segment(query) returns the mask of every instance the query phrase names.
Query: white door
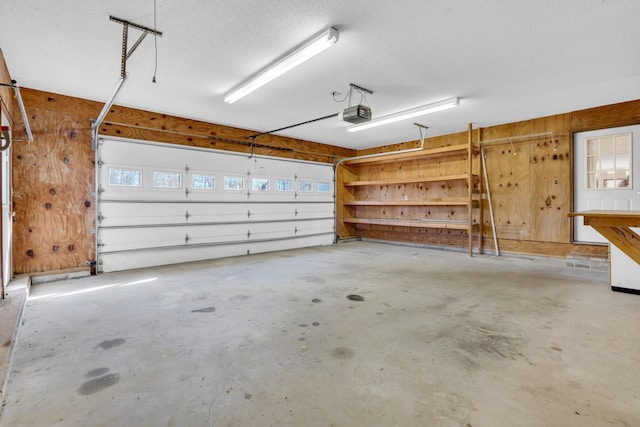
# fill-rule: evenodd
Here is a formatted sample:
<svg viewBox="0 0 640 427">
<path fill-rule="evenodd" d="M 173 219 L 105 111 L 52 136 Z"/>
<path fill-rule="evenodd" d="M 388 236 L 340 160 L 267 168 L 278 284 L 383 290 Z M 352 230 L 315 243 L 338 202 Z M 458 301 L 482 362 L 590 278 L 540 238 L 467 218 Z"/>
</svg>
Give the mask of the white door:
<svg viewBox="0 0 640 427">
<path fill-rule="evenodd" d="M 2 208 L 2 261 L 3 268 L 2 275 L 5 289 L 12 275 L 11 262 L 12 223 L 13 219 L 11 212 L 11 146 L 1 154 L 2 168 L 1 186 Z M 9 125 L 3 112 L 1 112 L 1 117 L 0 121 L 2 125 Z"/>
<path fill-rule="evenodd" d="M 201 149 L 193 147 L 102 137 L 96 151 L 97 193 L 97 270 L 104 272 L 303 247 L 332 244 L 334 240 L 334 189 L 332 165 Z"/>
<path fill-rule="evenodd" d="M 640 210 L 640 125 L 577 133 L 574 136 L 574 210 L 578 212 L 590 210 Z M 582 217 L 576 217 L 574 225 L 574 241 L 589 243 L 605 243 L 608 241 L 589 226 L 584 226 Z"/>
</svg>

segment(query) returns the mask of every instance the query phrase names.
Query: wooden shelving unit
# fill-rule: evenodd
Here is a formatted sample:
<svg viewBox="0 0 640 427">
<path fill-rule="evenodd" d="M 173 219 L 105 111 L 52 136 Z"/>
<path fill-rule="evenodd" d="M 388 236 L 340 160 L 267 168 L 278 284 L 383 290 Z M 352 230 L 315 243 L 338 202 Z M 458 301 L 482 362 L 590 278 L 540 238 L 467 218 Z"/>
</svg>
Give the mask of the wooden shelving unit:
<svg viewBox="0 0 640 427">
<path fill-rule="evenodd" d="M 470 124 L 467 143 L 387 155 L 348 160 L 343 162 L 344 170 L 338 183 L 339 192 L 338 215 L 343 237 L 357 236 L 364 230 L 379 229 L 383 233 L 404 228 L 454 230 L 468 234 L 469 255 L 474 253 L 473 237 L 478 236 L 477 251 L 482 252 L 481 226 L 482 222 L 482 176 L 477 156 L 479 149 L 472 141 L 472 129 Z"/>
<path fill-rule="evenodd" d="M 465 180 L 471 179 L 477 182 L 480 178 L 476 175 L 472 175 L 470 178 L 469 174 L 458 174 L 456 175 L 434 176 L 430 176 L 414 178 L 392 179 L 386 180 L 364 181 L 352 181 L 343 183 L 343 186 L 347 187 L 364 186 L 388 185 L 403 184 L 408 184 L 432 182 L 444 181 Z"/>
<path fill-rule="evenodd" d="M 436 156 L 453 155 L 462 153 L 466 153 L 469 148 L 467 144 L 461 144 L 459 145 L 455 145 L 404 153 L 392 154 L 384 156 L 349 160 L 344 162 L 345 165 L 351 165 L 371 163 L 376 163 L 378 164 L 392 162 L 403 160 L 408 160 L 420 158 L 427 156 Z M 479 151 L 478 147 L 473 146 L 472 149 L 475 155 Z"/>
</svg>

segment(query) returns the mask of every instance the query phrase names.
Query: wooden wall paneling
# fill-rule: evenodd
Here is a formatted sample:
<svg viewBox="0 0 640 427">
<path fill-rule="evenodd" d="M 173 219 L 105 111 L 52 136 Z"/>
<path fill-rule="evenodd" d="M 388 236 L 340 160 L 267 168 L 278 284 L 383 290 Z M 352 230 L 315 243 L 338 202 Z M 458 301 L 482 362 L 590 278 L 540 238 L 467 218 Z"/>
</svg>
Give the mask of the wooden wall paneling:
<svg viewBox="0 0 640 427">
<path fill-rule="evenodd" d="M 607 258 L 608 254 L 608 245 L 580 245 L 567 243 L 549 242 L 541 242 L 506 239 L 499 239 L 499 244 L 500 250 L 506 253 L 525 254 L 529 254 L 560 258 L 565 258 L 570 255 L 592 256 L 600 258 Z"/>
<path fill-rule="evenodd" d="M 94 188 L 93 152 L 90 147 L 90 126 L 71 115 L 56 111 L 33 108 L 25 102 L 26 107 L 31 113 L 32 129 L 35 137 L 33 142 L 20 141 L 15 147 L 13 159 L 14 165 L 14 208 L 16 215 L 14 234 L 14 256 L 16 273 L 25 273 L 87 267 L 95 257 L 93 234 L 95 213 L 94 200 L 91 194 Z"/>
<path fill-rule="evenodd" d="M 635 100 L 626 102 L 597 107 L 576 111 L 570 113 L 571 121 L 571 132 L 579 132 L 638 124 L 640 123 L 640 100 Z"/>
<path fill-rule="evenodd" d="M 571 230 L 566 215 L 572 208 L 572 132 L 640 123 L 640 100 L 626 103 L 495 126 L 482 129 L 482 140 L 487 140 L 549 132 L 553 133 L 555 139 L 522 140 L 487 146 L 487 171 L 492 194 L 494 212 L 500 249 L 509 252 L 564 257 L 571 253 L 601 255 L 602 248 L 596 245 L 571 245 Z M 402 228 L 358 225 L 358 233 L 367 238 L 447 246 L 462 241 L 466 236 L 453 235 L 451 230 L 406 230 Z M 402 187 L 383 189 L 375 187 L 367 190 L 369 199 L 397 197 L 407 193 L 412 198 L 415 191 L 419 191 L 413 184 Z M 465 132 L 426 139 L 424 148 L 431 148 L 464 143 L 468 134 Z M 450 196 L 454 190 L 438 183 L 424 183 L 420 190 L 429 198 Z M 487 245 L 487 249 L 494 249 L 487 198 L 482 201 L 483 211 L 483 243 Z M 358 154 L 386 152 L 415 147 L 418 141 L 411 141 L 363 150 L 359 150 Z M 370 174 L 379 179 L 401 176 L 403 172 L 395 165 Z M 439 163 L 429 172 L 420 171 L 422 177 L 426 173 L 446 174 L 449 164 Z M 435 165 L 416 162 L 419 166 L 408 164 L 403 167 L 409 176 L 411 168 L 432 167 Z M 385 215 L 400 215 L 397 211 L 386 209 Z M 443 212 L 434 211 L 434 216 Z M 430 162 L 440 162 L 437 158 Z"/>
<path fill-rule="evenodd" d="M 335 184 L 336 190 L 336 235 L 341 239 L 354 237 L 357 235 L 355 226 L 351 224 L 345 224 L 342 219 L 352 217 L 352 211 L 357 208 L 344 206 L 344 203 L 352 201 L 356 199 L 356 194 L 360 189 L 356 187 L 344 187 L 342 183 L 357 180 L 357 174 L 347 166 L 341 164 L 336 171 L 336 180 Z"/>
<path fill-rule="evenodd" d="M 251 140 L 249 136 L 259 132 L 166 115 L 147 111 L 114 105 L 110 110 L 101 126 L 100 133 L 105 135 L 147 140 L 231 151 L 246 152 L 251 152 Z M 355 155 L 355 150 L 274 135 L 264 135 L 256 138 L 253 152 L 257 154 L 330 163 L 334 162 L 334 156 L 341 157 L 351 157 Z M 223 139 L 244 142 L 244 144 L 229 142 Z"/>
<path fill-rule="evenodd" d="M 497 237 L 502 238 L 528 240 L 530 235 L 530 218 L 529 195 L 530 180 L 529 173 L 529 144 L 519 144 L 512 147 L 510 143 L 505 144 L 498 144 L 485 147 L 487 171 L 491 194 Z"/>
<path fill-rule="evenodd" d="M 30 89 L 21 90 L 35 138 L 34 142 L 19 141 L 13 154 L 14 174 L 14 209 L 17 215 L 14 230 L 14 259 L 17 273 L 27 273 L 82 268 L 95 259 L 95 237 L 92 231 L 95 227 L 95 205 L 91 193 L 94 189 L 94 153 L 91 149 L 91 120 L 97 116 L 102 107 L 102 103 Z M 249 152 L 250 146 L 232 143 L 210 143 L 209 135 L 241 140 L 254 132 L 116 106 L 107 116 L 107 120 L 118 121 L 119 125 L 104 125 L 108 135 L 188 145 Z M 264 138 L 270 145 L 255 149 L 254 153 L 305 160 L 333 162 L 335 156 L 352 156 L 356 151 L 271 135 Z M 175 133 L 182 132 L 206 136 L 202 138 Z M 20 122 L 13 127 L 19 132 Z"/>
<path fill-rule="evenodd" d="M 365 239 L 381 240 L 404 243 L 461 249 L 466 249 L 467 241 L 467 236 L 466 232 L 455 230 L 425 229 L 400 227 L 384 227 L 378 226 L 360 225 L 358 232 L 360 236 Z"/>
<path fill-rule="evenodd" d="M 554 138 L 537 138 L 529 141 L 530 153 L 530 166 L 531 176 L 529 205 L 532 209 L 530 218 L 531 228 L 530 239 L 536 241 L 569 243 L 571 239 L 567 216 L 570 212 L 572 191 L 571 182 L 571 160 L 569 150 L 569 115 L 566 114 L 531 120 L 531 129 L 533 134 L 552 132 Z"/>
<path fill-rule="evenodd" d="M 467 132 L 461 132 L 433 137 L 428 137 L 428 129 L 427 132 L 427 136 L 425 139 L 425 149 L 436 148 L 448 146 L 464 144 L 467 140 Z M 418 148 L 421 145 L 419 139 L 405 142 L 375 147 L 359 150 L 357 152 L 357 156 L 384 153 L 388 153 L 408 149 Z M 417 128 L 415 133 L 418 133 Z"/>
</svg>

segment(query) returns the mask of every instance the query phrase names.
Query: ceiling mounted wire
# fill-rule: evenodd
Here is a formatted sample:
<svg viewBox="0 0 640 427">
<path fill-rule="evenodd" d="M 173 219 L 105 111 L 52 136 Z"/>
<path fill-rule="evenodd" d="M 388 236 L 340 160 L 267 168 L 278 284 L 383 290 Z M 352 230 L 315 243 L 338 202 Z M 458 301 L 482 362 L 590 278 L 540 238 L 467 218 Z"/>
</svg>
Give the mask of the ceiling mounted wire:
<svg viewBox="0 0 640 427">
<path fill-rule="evenodd" d="M 154 45 L 155 59 L 154 72 L 152 80 L 153 83 L 156 83 L 156 78 L 158 66 L 158 53 L 157 40 L 157 36 L 158 35 L 154 34 Z M 157 32 L 157 0 L 154 0 L 154 26 L 153 30 Z"/>
<path fill-rule="evenodd" d="M 352 103 L 352 99 L 353 91 L 356 90 L 361 96 L 359 104 L 362 105 L 367 105 L 366 94 L 373 94 L 373 91 L 370 90 L 355 84 L 351 83 L 349 90 L 345 96 L 341 99 L 337 99 L 337 95 L 338 96 L 342 95 L 336 91 L 332 92 L 332 96 L 334 101 L 338 103 L 344 102 L 348 97 L 348 106 L 350 107 Z"/>
</svg>

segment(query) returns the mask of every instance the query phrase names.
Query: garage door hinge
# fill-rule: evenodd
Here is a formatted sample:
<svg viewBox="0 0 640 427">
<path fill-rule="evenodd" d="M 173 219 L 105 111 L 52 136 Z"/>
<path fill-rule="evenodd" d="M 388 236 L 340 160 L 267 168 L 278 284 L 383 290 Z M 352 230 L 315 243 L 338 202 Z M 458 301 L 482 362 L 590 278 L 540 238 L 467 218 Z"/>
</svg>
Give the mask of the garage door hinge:
<svg viewBox="0 0 640 427">
<path fill-rule="evenodd" d="M 186 234 L 185 237 L 185 244 L 189 245 L 188 244 L 189 240 L 190 240 L 188 234 Z"/>
<path fill-rule="evenodd" d="M 298 214 L 298 212 L 296 208 L 295 210 L 295 216 L 299 215 Z"/>
<path fill-rule="evenodd" d="M 101 158 L 99 160 L 98 158 L 97 165 L 99 166 L 103 166 L 104 164 L 104 163 Z"/>
<path fill-rule="evenodd" d="M 294 231 L 294 235 L 295 233 L 297 235 L 298 230 L 297 227 L 295 227 Z"/>
<path fill-rule="evenodd" d="M 251 214 L 250 210 L 248 210 L 247 215 L 248 218 L 250 218 Z"/>
<path fill-rule="evenodd" d="M 251 233 L 250 232 L 248 229 L 247 234 L 247 238 L 250 238 Z"/>
<path fill-rule="evenodd" d="M 187 188 L 185 188 L 185 197 L 188 197 L 190 192 L 189 193 L 189 189 Z"/>
<path fill-rule="evenodd" d="M 106 245 L 102 242 L 100 240 L 97 244 L 98 248 L 101 248 L 105 246 Z"/>
<path fill-rule="evenodd" d="M 189 212 L 187 210 L 185 213 L 185 219 L 187 222 L 190 216 Z"/>
<path fill-rule="evenodd" d="M 251 193 L 248 189 L 247 193 L 247 197 L 249 198 L 251 194 Z"/>
<path fill-rule="evenodd" d="M 190 169 L 188 165 L 189 164 L 186 164 L 185 169 L 185 173 L 188 174 Z"/>
<path fill-rule="evenodd" d="M 98 194 L 100 194 L 106 191 L 104 189 L 102 186 L 100 186 L 97 191 Z"/>
<path fill-rule="evenodd" d="M 298 193 L 296 192 L 294 192 L 294 198 L 297 198 L 298 197 Z"/>
<path fill-rule="evenodd" d="M 99 215 L 97 217 L 98 222 L 100 222 L 101 223 L 105 218 L 100 212 Z"/>
</svg>

